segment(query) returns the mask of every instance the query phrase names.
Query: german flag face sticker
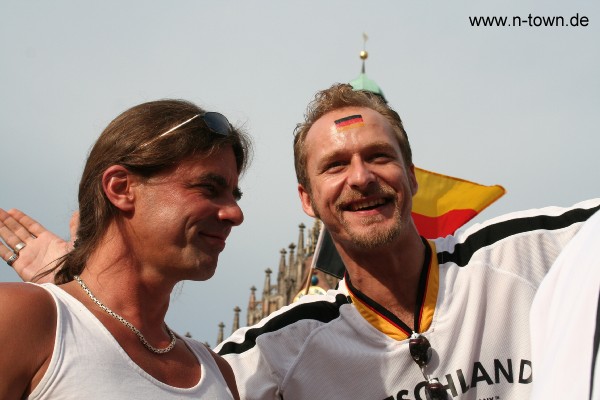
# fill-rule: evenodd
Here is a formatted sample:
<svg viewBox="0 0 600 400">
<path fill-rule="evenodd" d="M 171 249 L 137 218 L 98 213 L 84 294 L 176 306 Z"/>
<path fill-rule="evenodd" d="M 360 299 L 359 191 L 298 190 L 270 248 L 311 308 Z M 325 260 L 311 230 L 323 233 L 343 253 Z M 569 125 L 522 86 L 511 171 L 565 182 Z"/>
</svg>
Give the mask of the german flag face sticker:
<svg viewBox="0 0 600 400">
<path fill-rule="evenodd" d="M 337 132 L 341 132 L 349 129 L 356 128 L 364 126 L 364 122 L 361 115 L 352 115 L 334 121 L 336 128 Z"/>
</svg>

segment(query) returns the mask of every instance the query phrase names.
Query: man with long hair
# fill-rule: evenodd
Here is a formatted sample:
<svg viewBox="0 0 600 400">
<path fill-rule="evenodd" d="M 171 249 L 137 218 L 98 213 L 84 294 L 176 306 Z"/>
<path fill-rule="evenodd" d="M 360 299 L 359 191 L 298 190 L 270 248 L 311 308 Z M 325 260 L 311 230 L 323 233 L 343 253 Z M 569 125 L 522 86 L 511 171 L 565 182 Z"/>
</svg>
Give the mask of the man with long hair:
<svg viewBox="0 0 600 400">
<path fill-rule="evenodd" d="M 164 100 L 138 105 L 124 112 L 111 122 L 93 146 L 86 163 L 79 187 L 79 220 L 74 247 L 46 272 L 54 284 L 0 283 L 0 341 L 6 344 L 0 362 L 0 399 L 41 399 L 60 398 L 105 399 L 118 398 L 171 399 L 194 398 L 229 399 L 238 397 L 232 370 L 225 361 L 202 344 L 174 333 L 164 321 L 173 288 L 181 280 L 207 280 L 213 276 L 219 255 L 232 228 L 243 222 L 243 214 L 237 202 L 241 194 L 237 181 L 248 162 L 249 140 L 245 134 L 231 125 L 222 114 L 206 111 L 186 101 Z M 14 210 L 10 213 L 0 212 L 2 238 L 6 244 L 0 246 L 0 255 L 12 266 L 28 260 L 19 260 L 20 253 L 27 254 L 28 247 L 48 249 L 44 244 L 61 242 L 22 214 Z"/>
</svg>

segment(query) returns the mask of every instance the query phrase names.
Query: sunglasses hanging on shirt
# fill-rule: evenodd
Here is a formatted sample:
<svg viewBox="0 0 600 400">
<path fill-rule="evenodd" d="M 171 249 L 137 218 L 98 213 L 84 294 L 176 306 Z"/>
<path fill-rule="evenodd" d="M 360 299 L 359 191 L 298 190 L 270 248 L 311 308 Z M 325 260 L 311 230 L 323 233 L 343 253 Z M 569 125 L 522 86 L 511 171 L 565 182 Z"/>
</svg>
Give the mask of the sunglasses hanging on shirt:
<svg viewBox="0 0 600 400">
<path fill-rule="evenodd" d="M 428 377 L 425 371 L 427 365 L 431 359 L 432 353 L 432 348 L 427 338 L 421 334 L 413 331 L 413 332 L 409 340 L 409 351 L 414 361 L 418 364 L 427 383 L 425 387 L 427 400 L 447 400 L 447 392 L 443 385 L 439 381 L 438 379 Z"/>
</svg>

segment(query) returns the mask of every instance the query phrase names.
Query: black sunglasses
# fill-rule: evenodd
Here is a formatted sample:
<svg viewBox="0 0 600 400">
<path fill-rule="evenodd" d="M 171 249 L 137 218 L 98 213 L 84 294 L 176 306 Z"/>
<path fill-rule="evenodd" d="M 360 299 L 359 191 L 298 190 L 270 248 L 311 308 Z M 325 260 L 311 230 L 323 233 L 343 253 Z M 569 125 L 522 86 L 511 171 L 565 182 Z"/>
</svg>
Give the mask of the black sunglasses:
<svg viewBox="0 0 600 400">
<path fill-rule="evenodd" d="M 233 129 L 230 123 L 225 116 L 217 112 L 207 112 L 200 116 L 208 128 L 212 133 L 217 134 L 224 136 L 230 135 Z"/>
<path fill-rule="evenodd" d="M 163 137 L 168 135 L 195 119 L 199 117 L 203 120 L 206 126 L 211 133 L 226 136 L 230 135 L 233 129 L 231 125 L 225 116 L 217 112 L 206 112 L 203 114 L 197 114 L 164 132 L 140 146 L 144 147 Z"/>
<path fill-rule="evenodd" d="M 432 353 L 432 349 L 430 343 L 426 337 L 414 331 L 409 340 L 409 351 L 414 361 L 418 364 L 427 383 L 425 387 L 426 396 L 428 400 L 447 400 L 447 391 L 437 378 L 428 378 L 425 372 L 425 368 L 431 359 Z"/>
</svg>

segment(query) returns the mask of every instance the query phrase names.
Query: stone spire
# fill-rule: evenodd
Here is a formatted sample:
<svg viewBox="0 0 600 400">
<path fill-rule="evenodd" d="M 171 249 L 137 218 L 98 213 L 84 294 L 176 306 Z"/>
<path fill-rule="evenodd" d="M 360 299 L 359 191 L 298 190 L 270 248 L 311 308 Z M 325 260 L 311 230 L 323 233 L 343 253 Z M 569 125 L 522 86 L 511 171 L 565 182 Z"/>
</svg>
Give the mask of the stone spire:
<svg viewBox="0 0 600 400">
<path fill-rule="evenodd" d="M 294 266 L 295 262 L 295 255 L 294 253 L 296 246 L 294 243 L 290 243 L 289 247 L 288 245 L 289 251 L 289 259 L 288 264 L 289 262 L 290 269 Z"/>
<path fill-rule="evenodd" d="M 280 252 L 280 258 L 278 272 L 277 286 L 277 290 L 278 294 L 283 294 L 285 290 L 286 265 L 286 261 L 285 259 L 286 253 L 287 253 L 285 249 L 281 249 Z"/>
<path fill-rule="evenodd" d="M 298 248 L 297 253 L 297 258 L 301 260 L 304 259 L 305 251 L 304 237 L 304 233 L 305 225 L 302 223 L 300 223 L 299 228 L 299 235 L 297 244 Z"/>
<path fill-rule="evenodd" d="M 265 279 L 263 291 L 263 299 L 271 294 L 271 280 L 270 276 L 272 272 L 273 271 L 269 268 L 268 267 L 265 271 Z"/>
<path fill-rule="evenodd" d="M 248 305 L 248 310 L 253 312 L 256 307 L 256 298 L 255 291 L 256 293 L 256 288 L 257 287 L 253 286 L 250 288 L 251 292 Z"/>
<path fill-rule="evenodd" d="M 293 279 L 295 283 L 292 289 L 294 293 L 298 284 L 298 274 L 299 266 L 295 261 L 295 250 L 296 246 L 294 243 L 290 243 L 288 247 L 289 251 L 288 266 L 289 264 L 289 276 Z"/>
<path fill-rule="evenodd" d="M 233 311 L 234 311 L 234 317 L 232 327 L 232 333 L 239 329 L 239 317 L 241 309 L 237 306 L 236 306 Z"/>
<path fill-rule="evenodd" d="M 222 322 L 220 322 L 218 326 L 219 328 L 217 339 L 217 344 L 221 343 L 224 339 L 224 330 L 225 324 Z"/>
<path fill-rule="evenodd" d="M 269 267 L 265 271 L 265 280 L 263 292 L 262 305 L 262 317 L 266 317 L 269 313 L 269 307 L 271 295 L 271 275 L 272 271 Z"/>
<path fill-rule="evenodd" d="M 256 293 L 255 295 L 256 290 L 257 290 L 255 286 L 250 287 L 251 292 L 247 311 L 247 326 L 249 326 L 253 324 L 253 315 L 255 314 L 256 310 Z"/>
</svg>

